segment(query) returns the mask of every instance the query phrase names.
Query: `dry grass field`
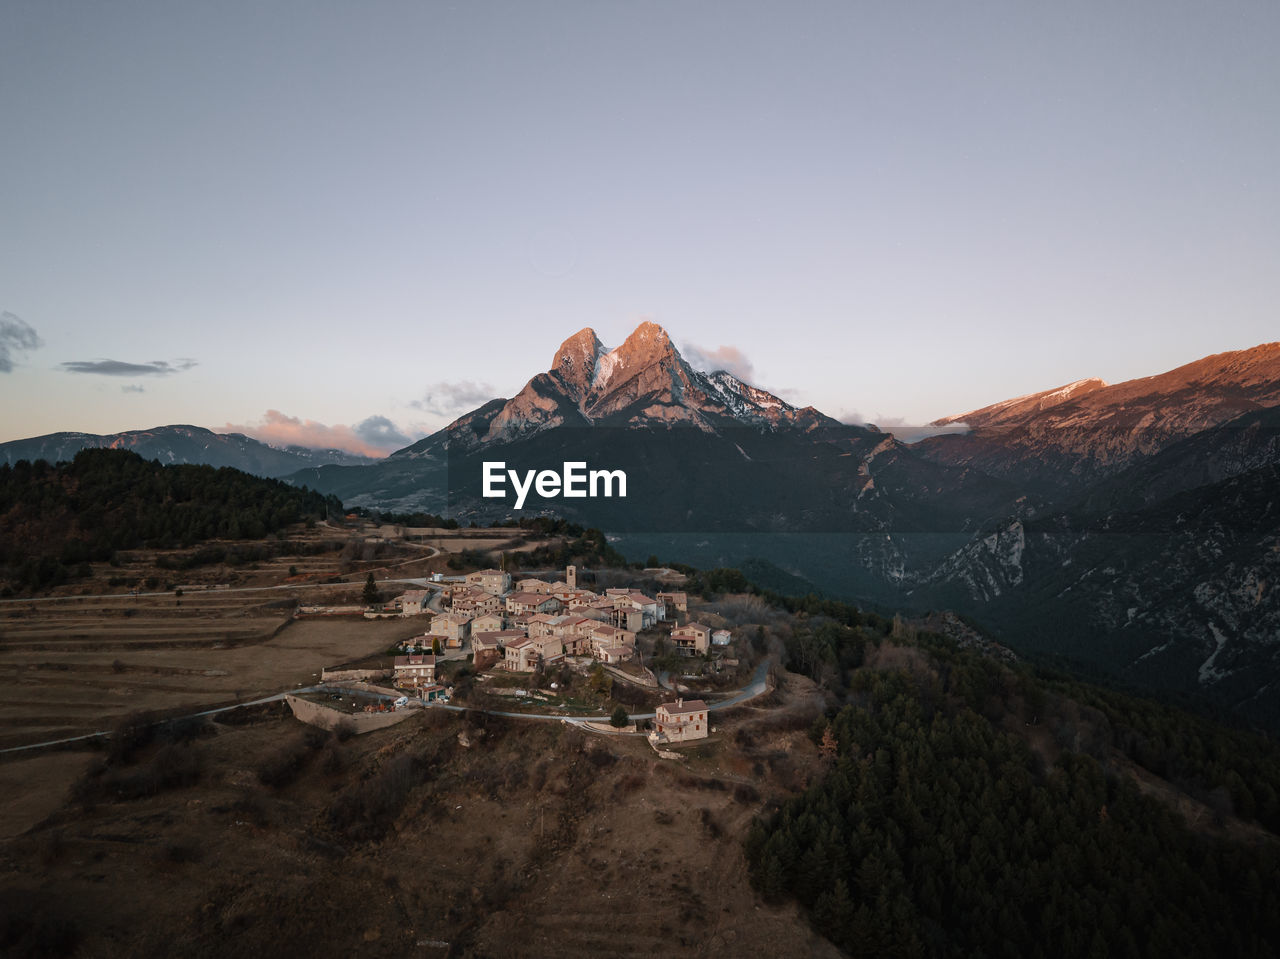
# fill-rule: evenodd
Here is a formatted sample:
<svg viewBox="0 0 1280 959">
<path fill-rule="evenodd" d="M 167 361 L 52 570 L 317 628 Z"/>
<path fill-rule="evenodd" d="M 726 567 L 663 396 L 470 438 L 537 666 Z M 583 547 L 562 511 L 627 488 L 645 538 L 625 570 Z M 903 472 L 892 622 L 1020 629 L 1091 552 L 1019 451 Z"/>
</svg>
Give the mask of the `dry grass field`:
<svg viewBox="0 0 1280 959">
<path fill-rule="evenodd" d="M 22 835 L 15 815 L 0 845 L 0 908 L 21 909 L 40 954 L 95 957 L 256 956 L 283 946 L 311 956 L 612 957 L 769 955 L 782 957 L 837 956 L 836 950 L 812 933 L 794 905 L 777 908 L 764 904 L 749 886 L 741 842 L 754 815 L 819 775 L 822 763 L 806 734 L 812 712 L 742 708 L 724 723 L 718 741 L 689 751 L 683 761 L 658 760 L 642 738 L 594 735 L 561 725 L 432 711 L 396 727 L 347 740 L 317 735 L 272 706 L 225 718 L 188 743 L 152 743 L 108 764 L 68 753 L 0 765 L 0 786 L 40 777 L 46 787 L 43 817 L 28 794 Z"/>
<path fill-rule="evenodd" d="M 93 576 L 36 598 L 0 600 L 0 749 L 110 729 L 124 715 L 143 710 L 176 711 L 244 701 L 312 683 L 324 666 L 359 658 L 426 630 L 424 620 L 366 621 L 357 617 L 294 620 L 297 604 L 358 605 L 366 576 L 372 571 L 387 599 L 409 587 L 395 580 L 421 578 L 446 569 L 450 551 L 500 546 L 512 539 L 501 530 L 412 530 L 359 524 L 350 530 L 325 527 L 291 530 L 285 539 L 302 547 L 298 552 L 231 564 L 224 562 L 175 569 L 197 551 L 133 551 L 115 566 L 96 565 Z M 199 547 L 254 548 L 265 544 L 225 543 Z M 431 533 L 431 545 L 399 538 Z"/>
<path fill-rule="evenodd" d="M 368 621 L 354 617 L 292 620 L 290 611 L 248 609 L 237 616 L 234 637 L 205 619 L 209 614 L 195 613 L 191 622 L 175 619 L 162 629 L 158 616 L 145 621 L 141 637 L 103 639 L 98 646 L 77 640 L 60 645 L 52 641 L 33 649 L 28 642 L 0 645 L 0 679 L 6 691 L 0 698 L 0 748 L 108 729 L 124 715 L 141 710 L 173 711 L 198 708 L 261 697 L 316 682 L 322 667 L 372 653 L 424 630 L 423 622 L 411 620 Z"/>
</svg>

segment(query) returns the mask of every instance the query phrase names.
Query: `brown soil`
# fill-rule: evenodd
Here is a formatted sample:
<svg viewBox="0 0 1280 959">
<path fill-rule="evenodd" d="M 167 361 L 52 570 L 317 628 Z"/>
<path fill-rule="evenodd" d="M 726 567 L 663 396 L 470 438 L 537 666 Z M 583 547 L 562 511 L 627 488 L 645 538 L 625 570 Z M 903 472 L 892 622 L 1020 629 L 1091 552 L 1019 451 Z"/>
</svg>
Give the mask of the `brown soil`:
<svg viewBox="0 0 1280 959">
<path fill-rule="evenodd" d="M 594 735 L 553 723 L 482 721 L 436 711 L 391 729 L 306 750 L 302 725 L 287 717 L 227 728 L 187 745 L 201 760 L 200 783 L 126 801 L 99 795 L 93 804 L 71 803 L 20 837 L 0 841 L 0 898 L 32 904 L 48 927 L 74 928 L 77 956 L 257 956 L 281 947 L 316 956 L 588 957 L 749 955 L 834 957 L 840 953 L 812 933 L 794 905 L 775 909 L 759 900 L 748 883 L 741 843 L 753 816 L 818 775 L 821 764 L 804 731 L 743 717 L 724 723 L 718 742 L 691 749 L 680 762 L 659 760 L 643 740 Z M 333 814 L 350 794 L 372 795 L 391 772 L 412 767 L 413 785 L 397 800 L 350 822 Z M 296 781 L 273 788 L 262 784 L 257 771 L 284 743 L 308 756 Z M 0 768 L 13 782 L 42 762 L 51 780 L 59 757 L 43 757 Z M 162 754 L 154 746 L 139 753 L 125 772 L 157 765 Z M 785 694 L 809 697 L 802 683 Z"/>
</svg>

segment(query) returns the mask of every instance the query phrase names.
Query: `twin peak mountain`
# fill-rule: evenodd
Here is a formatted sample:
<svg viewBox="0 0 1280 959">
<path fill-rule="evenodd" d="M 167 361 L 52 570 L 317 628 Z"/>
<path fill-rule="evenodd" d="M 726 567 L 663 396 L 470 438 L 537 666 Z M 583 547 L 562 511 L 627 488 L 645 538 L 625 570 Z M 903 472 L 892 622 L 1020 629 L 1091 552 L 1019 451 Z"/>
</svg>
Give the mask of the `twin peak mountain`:
<svg viewBox="0 0 1280 959">
<path fill-rule="evenodd" d="M 850 429 L 812 407 L 797 408 L 768 392 L 746 383 L 724 370 L 706 373 L 691 366 L 674 346 L 665 330 L 653 322 L 642 322 L 619 347 L 608 349 L 591 328 L 583 328 L 560 344 L 548 371 L 537 374 L 512 399 L 496 399 L 459 418 L 443 430 L 392 455 L 412 457 L 441 453 L 446 444 L 456 451 L 525 439 L 553 428 L 597 426 L 660 429 L 691 427 L 706 433 L 717 433 L 727 428 L 749 427 L 768 431 L 785 430 Z"/>
</svg>

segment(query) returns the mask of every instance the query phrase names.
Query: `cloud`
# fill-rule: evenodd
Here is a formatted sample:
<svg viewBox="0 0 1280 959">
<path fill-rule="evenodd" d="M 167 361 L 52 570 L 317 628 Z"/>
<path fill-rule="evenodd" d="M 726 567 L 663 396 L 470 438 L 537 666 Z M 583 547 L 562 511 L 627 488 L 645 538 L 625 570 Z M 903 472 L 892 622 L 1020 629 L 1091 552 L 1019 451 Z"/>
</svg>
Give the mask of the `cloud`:
<svg viewBox="0 0 1280 959">
<path fill-rule="evenodd" d="M 807 394 L 802 389 L 788 388 L 782 388 L 769 391 L 776 396 L 794 406 L 800 406 L 807 405 Z"/>
<path fill-rule="evenodd" d="M 272 409 L 267 411 L 259 423 L 238 425 L 226 424 L 226 432 L 239 432 L 275 446 L 296 445 L 316 449 L 335 448 L 372 457 L 382 457 L 413 442 L 414 438 L 406 435 L 385 417 L 374 415 L 353 426 L 340 424 L 328 425 L 317 421 L 290 416 L 280 411 Z"/>
<path fill-rule="evenodd" d="M 181 358 L 171 363 L 167 361 L 153 361 L 146 363 L 133 363 L 109 359 L 90 361 L 68 361 L 61 364 L 64 372 L 113 376 L 165 376 L 188 370 L 197 365 L 195 359 Z"/>
<path fill-rule="evenodd" d="M 401 448 L 413 442 L 409 437 L 398 429 L 387 417 L 376 415 L 367 418 L 353 428 L 353 432 L 364 441 L 375 447 L 392 450 Z"/>
<path fill-rule="evenodd" d="M 754 366 L 741 350 L 731 345 L 722 345 L 714 350 L 708 350 L 691 343 L 685 343 L 682 348 L 682 352 L 688 362 L 696 368 L 708 372 L 723 370 L 745 382 L 755 386 L 755 375 Z"/>
<path fill-rule="evenodd" d="M 136 393 L 140 394 L 145 392 L 144 386 L 132 384 L 128 385 L 122 386 L 122 392 L 127 393 Z"/>
<path fill-rule="evenodd" d="M 428 386 L 422 398 L 409 403 L 410 407 L 440 416 L 452 416 L 466 412 L 495 398 L 496 394 L 494 388 L 486 383 L 478 383 L 471 381 L 458 381 L 456 382 L 441 382 Z"/>
<path fill-rule="evenodd" d="M 8 311 L 2 311 L 0 315 L 0 373 L 7 373 L 12 371 L 14 363 L 13 353 L 23 353 L 40 348 L 44 343 L 33 328 L 19 317 Z"/>
</svg>

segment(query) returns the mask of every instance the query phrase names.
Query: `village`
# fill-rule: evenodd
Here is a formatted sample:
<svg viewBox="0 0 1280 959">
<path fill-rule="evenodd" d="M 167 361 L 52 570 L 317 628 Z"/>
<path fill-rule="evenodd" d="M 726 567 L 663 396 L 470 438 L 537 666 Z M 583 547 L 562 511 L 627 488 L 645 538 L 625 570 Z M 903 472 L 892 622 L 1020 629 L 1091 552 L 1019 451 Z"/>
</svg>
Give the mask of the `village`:
<svg viewBox="0 0 1280 959">
<path fill-rule="evenodd" d="M 650 668 L 645 659 L 664 665 L 678 665 L 682 680 L 738 667 L 731 630 L 690 619 L 688 595 L 678 591 L 657 591 L 654 597 L 628 585 L 595 590 L 585 587 L 579 568 L 569 564 L 556 582 L 535 578 L 514 579 L 509 571 L 490 568 L 450 577 L 437 573 L 420 588 L 410 589 L 389 602 L 366 606 L 361 614 L 369 619 L 429 617 L 429 627 L 421 634 L 398 644 L 390 663 L 348 663 L 325 669 L 320 694 L 289 697 L 296 718 L 321 726 L 335 726 L 345 694 L 357 715 L 346 719 L 359 733 L 401 720 L 410 711 L 427 705 L 461 709 L 452 702 L 460 698 L 472 709 L 478 700 L 501 698 L 505 710 L 535 705 L 543 719 L 563 713 L 567 720 L 576 717 L 555 694 L 573 675 L 596 688 L 633 688 L 636 702 L 664 698 L 634 723 L 620 705 L 611 716 L 576 716 L 590 728 L 645 733 L 654 750 L 706 738 L 711 734 L 709 706 L 703 698 L 684 698 L 685 686 L 670 681 L 671 670 Z"/>
</svg>

